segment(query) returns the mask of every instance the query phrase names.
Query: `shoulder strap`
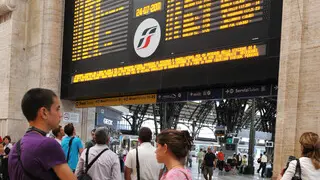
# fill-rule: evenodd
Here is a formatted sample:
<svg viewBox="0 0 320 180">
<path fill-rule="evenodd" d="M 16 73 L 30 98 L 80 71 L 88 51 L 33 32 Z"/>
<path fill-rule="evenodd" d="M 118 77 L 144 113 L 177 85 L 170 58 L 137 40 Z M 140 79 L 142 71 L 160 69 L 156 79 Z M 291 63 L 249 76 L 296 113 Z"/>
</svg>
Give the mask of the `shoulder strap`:
<svg viewBox="0 0 320 180">
<path fill-rule="evenodd" d="M 189 180 L 188 175 L 183 171 L 179 169 L 178 170 L 184 174 L 187 180 Z"/>
<path fill-rule="evenodd" d="M 70 155 L 70 150 L 71 152 L 70 148 L 71 149 L 72 142 L 74 138 L 75 137 L 72 137 L 69 142 L 68 150 L 67 157 L 67 164 L 69 161 L 70 156 L 69 158 Z"/>
<path fill-rule="evenodd" d="M 86 159 L 85 164 L 85 169 L 88 169 L 88 165 L 89 161 L 88 163 L 89 149 L 92 147 L 88 147 L 85 155 Z"/>
<path fill-rule="evenodd" d="M 297 161 L 295 173 L 295 177 L 298 172 L 298 176 L 300 180 L 301 178 L 301 167 L 299 159 L 296 159 Z"/>
<path fill-rule="evenodd" d="M 137 175 L 137 180 L 140 180 L 140 167 L 139 160 L 138 151 L 138 147 L 136 147 L 136 161 Z"/>
<path fill-rule="evenodd" d="M 20 142 L 21 144 L 21 138 L 16 144 L 16 149 L 18 157 L 18 160 L 24 172 L 24 174 L 28 176 L 29 178 L 34 179 L 40 179 L 34 176 L 25 169 L 21 160 L 21 146 Z"/>
<path fill-rule="evenodd" d="M 106 148 L 100 152 L 89 164 L 86 169 L 85 173 L 87 174 L 88 171 L 94 163 L 104 152 L 108 150 L 108 148 Z"/>
</svg>

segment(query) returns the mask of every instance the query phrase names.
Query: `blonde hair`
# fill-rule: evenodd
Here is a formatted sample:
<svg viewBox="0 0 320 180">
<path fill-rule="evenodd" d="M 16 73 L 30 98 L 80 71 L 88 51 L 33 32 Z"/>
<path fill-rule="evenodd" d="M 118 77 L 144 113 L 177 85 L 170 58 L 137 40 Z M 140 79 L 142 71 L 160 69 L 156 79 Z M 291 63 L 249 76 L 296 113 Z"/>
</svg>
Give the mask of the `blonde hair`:
<svg viewBox="0 0 320 180">
<path fill-rule="evenodd" d="M 320 169 L 320 140 L 318 134 L 311 132 L 307 132 L 302 134 L 299 141 L 302 147 L 302 156 L 307 157 L 311 159 L 314 166 L 316 170 Z"/>
</svg>

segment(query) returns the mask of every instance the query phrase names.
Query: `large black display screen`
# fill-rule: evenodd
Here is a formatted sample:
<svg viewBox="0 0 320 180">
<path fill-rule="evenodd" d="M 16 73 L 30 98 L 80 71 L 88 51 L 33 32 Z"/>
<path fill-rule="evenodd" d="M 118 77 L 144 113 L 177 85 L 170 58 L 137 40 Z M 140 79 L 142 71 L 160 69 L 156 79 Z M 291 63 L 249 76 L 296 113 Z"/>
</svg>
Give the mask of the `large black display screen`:
<svg viewBox="0 0 320 180">
<path fill-rule="evenodd" d="M 67 0 L 65 6 L 65 17 L 62 79 L 62 98 L 75 100 L 138 94 L 194 89 L 210 87 L 223 87 L 240 84 L 258 84 L 277 81 L 278 71 L 282 0 L 276 0 Z"/>
</svg>

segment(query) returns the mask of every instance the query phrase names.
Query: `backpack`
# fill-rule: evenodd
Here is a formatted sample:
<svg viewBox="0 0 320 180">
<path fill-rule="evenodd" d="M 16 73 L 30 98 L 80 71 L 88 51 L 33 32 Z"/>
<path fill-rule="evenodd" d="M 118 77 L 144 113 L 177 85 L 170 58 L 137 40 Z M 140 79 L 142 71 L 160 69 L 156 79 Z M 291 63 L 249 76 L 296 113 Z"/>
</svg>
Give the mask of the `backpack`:
<svg viewBox="0 0 320 180">
<path fill-rule="evenodd" d="M 257 163 L 261 163 L 261 158 L 258 158 Z"/>
<path fill-rule="evenodd" d="M 92 178 L 87 174 L 89 169 L 90 169 L 93 164 L 104 152 L 108 150 L 108 148 L 106 148 L 99 153 L 88 165 L 88 161 L 89 151 L 90 147 L 89 147 L 86 152 L 86 159 L 85 166 L 85 170 L 81 175 L 76 178 L 79 180 L 92 180 Z"/>
</svg>

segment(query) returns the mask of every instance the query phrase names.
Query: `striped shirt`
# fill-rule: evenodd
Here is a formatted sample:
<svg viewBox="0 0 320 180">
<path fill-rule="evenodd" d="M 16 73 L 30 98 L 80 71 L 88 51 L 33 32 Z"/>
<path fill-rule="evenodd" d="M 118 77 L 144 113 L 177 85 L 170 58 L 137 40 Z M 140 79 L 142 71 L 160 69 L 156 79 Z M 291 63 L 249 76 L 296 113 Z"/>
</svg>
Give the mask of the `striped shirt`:
<svg viewBox="0 0 320 180">
<path fill-rule="evenodd" d="M 121 180 L 121 176 L 119 159 L 117 155 L 113 152 L 111 150 L 107 150 L 101 155 L 88 171 L 88 175 L 94 180 Z M 88 159 L 89 163 L 104 149 L 108 147 L 107 145 L 99 145 L 97 144 L 89 149 L 89 157 Z M 85 149 L 81 155 L 76 169 L 76 175 L 79 176 L 85 169 L 85 165 L 86 153 L 87 149 Z"/>
</svg>

